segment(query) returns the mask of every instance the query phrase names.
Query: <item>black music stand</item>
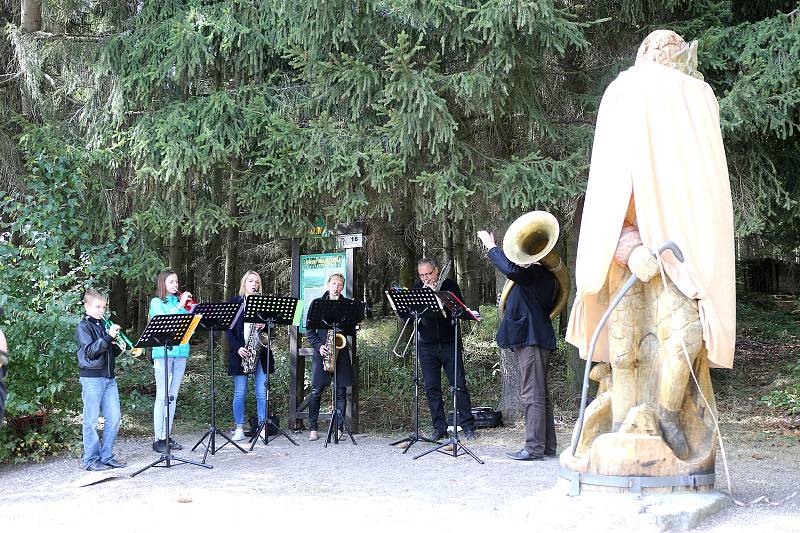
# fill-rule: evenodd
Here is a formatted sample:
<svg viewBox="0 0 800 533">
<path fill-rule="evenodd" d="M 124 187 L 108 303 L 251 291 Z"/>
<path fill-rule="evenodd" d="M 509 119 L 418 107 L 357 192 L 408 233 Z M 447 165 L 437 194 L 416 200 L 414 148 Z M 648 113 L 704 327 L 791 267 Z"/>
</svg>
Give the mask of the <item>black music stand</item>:
<svg viewBox="0 0 800 533">
<path fill-rule="evenodd" d="M 402 453 L 405 454 L 416 442 L 421 441 L 438 444 L 438 442 L 421 435 L 419 431 L 419 371 L 420 367 L 419 358 L 418 325 L 421 318 L 424 314 L 444 313 L 432 289 L 427 287 L 422 288 L 402 289 L 391 289 L 385 292 L 393 309 L 400 319 L 414 319 L 415 359 L 413 376 L 414 396 L 414 424 L 413 431 L 406 438 L 390 443 L 391 447 L 405 442 L 409 442 Z"/>
<path fill-rule="evenodd" d="M 164 422 L 166 430 L 166 449 L 159 459 L 130 475 L 131 478 L 152 467 L 161 467 L 170 468 L 173 461 L 182 464 L 186 463 L 210 469 L 212 465 L 200 463 L 178 457 L 171 454 L 170 442 L 169 405 L 171 398 L 169 394 L 169 373 L 168 368 L 169 352 L 174 346 L 187 342 L 201 315 L 191 314 L 182 314 L 158 315 L 153 317 L 147 325 L 135 346 L 136 348 L 155 347 L 161 346 L 165 347 L 164 368 L 164 382 L 165 386 L 164 397 Z"/>
<path fill-rule="evenodd" d="M 354 330 L 356 325 L 364 318 L 365 308 L 365 303 L 347 299 L 341 299 L 334 300 L 318 298 L 312 301 L 308 311 L 306 329 L 318 329 L 333 330 L 328 333 L 334 337 L 344 330 Z M 340 421 L 348 434 L 353 444 L 357 445 L 347 421 L 337 404 L 336 399 L 338 380 L 337 372 L 338 362 L 338 349 L 333 341 L 333 354 L 334 368 L 331 386 L 333 403 L 333 411 L 329 424 L 325 446 L 326 448 L 333 438 L 335 444 L 339 443 L 338 431 L 334 431 L 334 427 L 338 428 L 338 424 Z"/>
<path fill-rule="evenodd" d="M 243 310 L 243 304 L 235 302 L 217 302 L 215 303 L 199 303 L 194 307 L 193 312 L 202 316 L 196 330 L 209 332 L 209 341 L 208 348 L 211 370 L 210 390 L 211 394 L 211 424 L 209 428 L 191 450 L 194 451 L 201 443 L 206 447 L 202 463 L 205 463 L 209 451 L 213 454 L 230 442 L 243 453 L 247 452 L 216 426 L 216 397 L 218 392 L 215 386 L 215 332 L 229 330 L 238 319 Z M 227 440 L 221 446 L 216 447 L 216 434 Z M 210 439 L 207 445 L 204 441 L 207 437 Z"/>
<path fill-rule="evenodd" d="M 480 464 L 485 463 L 469 449 L 461 443 L 458 437 L 458 412 L 457 405 L 458 379 L 458 359 L 460 339 L 459 332 L 459 320 L 481 320 L 478 316 L 474 314 L 453 294 L 447 291 L 436 291 L 436 296 L 447 313 L 451 318 L 455 332 L 454 355 L 454 381 L 451 385 L 451 392 L 453 404 L 453 431 L 450 438 L 445 442 L 414 457 L 416 459 L 433 452 L 438 451 L 446 455 L 451 455 L 455 458 L 461 455 L 468 454 Z M 452 448 L 452 453 L 441 449 L 449 446 Z M 461 447 L 461 453 L 458 452 Z"/>
<path fill-rule="evenodd" d="M 272 330 L 275 325 L 289 325 L 293 323 L 299 299 L 289 296 L 252 294 L 245 297 L 244 312 L 244 322 L 254 324 L 258 323 L 265 324 L 267 332 L 267 368 L 265 368 L 265 387 L 266 391 L 265 406 L 265 418 L 259 425 L 255 434 L 250 438 L 251 444 L 249 451 L 253 450 L 260 437 L 266 446 L 270 443 L 268 426 L 272 426 L 276 430 L 275 439 L 280 433 L 296 446 L 300 446 L 287 433 L 270 420 L 269 409 L 270 376 L 269 359 L 271 352 L 271 338 Z M 262 364 L 259 357 L 258 364 Z"/>
</svg>

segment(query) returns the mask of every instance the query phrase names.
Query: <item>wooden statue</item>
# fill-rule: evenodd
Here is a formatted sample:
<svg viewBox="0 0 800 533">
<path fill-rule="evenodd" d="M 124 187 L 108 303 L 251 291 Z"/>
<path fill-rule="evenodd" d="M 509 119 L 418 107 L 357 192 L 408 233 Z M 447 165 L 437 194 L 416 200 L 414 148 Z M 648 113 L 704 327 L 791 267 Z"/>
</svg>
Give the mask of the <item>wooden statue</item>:
<svg viewBox="0 0 800 533">
<path fill-rule="evenodd" d="M 686 476 L 714 472 L 715 450 L 714 398 L 709 375 L 709 366 L 732 367 L 735 337 L 735 293 L 732 204 L 716 98 L 696 69 L 696 43 L 687 44 L 675 32 L 659 30 L 649 35 L 641 45 L 635 65 L 621 74 L 607 89 L 599 111 L 576 263 L 577 294 L 568 325 L 567 341 L 577 346 L 585 359 L 589 350 L 589 341 L 613 298 L 632 274 L 639 279 L 614 309 L 592 355 L 593 361 L 606 361 L 592 370 L 591 377 L 600 382 L 597 397 L 587 408 L 579 440 L 561 454 L 561 464 L 569 470 L 606 476 L 651 477 Z M 683 253 L 682 263 L 671 253 L 661 254 L 661 266 L 653 250 L 664 241 L 674 241 Z"/>
</svg>

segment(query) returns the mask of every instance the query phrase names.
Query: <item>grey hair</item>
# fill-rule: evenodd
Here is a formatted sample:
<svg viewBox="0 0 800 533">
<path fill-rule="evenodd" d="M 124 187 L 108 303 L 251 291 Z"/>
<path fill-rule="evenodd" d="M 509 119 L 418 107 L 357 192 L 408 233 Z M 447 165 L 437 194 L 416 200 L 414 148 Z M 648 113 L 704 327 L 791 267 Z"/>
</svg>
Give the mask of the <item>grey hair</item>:
<svg viewBox="0 0 800 533">
<path fill-rule="evenodd" d="M 417 267 L 421 266 L 424 264 L 428 264 L 433 269 L 438 268 L 438 264 L 436 260 L 431 258 L 423 257 L 417 263 Z"/>
</svg>

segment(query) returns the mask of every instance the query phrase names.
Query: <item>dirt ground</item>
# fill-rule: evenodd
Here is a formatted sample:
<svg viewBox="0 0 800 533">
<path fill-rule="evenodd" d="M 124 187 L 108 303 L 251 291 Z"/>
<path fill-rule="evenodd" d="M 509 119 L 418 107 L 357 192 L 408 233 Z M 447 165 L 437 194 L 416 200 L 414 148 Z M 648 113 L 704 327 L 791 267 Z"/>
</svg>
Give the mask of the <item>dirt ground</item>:
<svg viewBox="0 0 800 533">
<path fill-rule="evenodd" d="M 357 435 L 357 447 L 346 441 L 323 450 L 324 441 L 308 442 L 307 433 L 293 434 L 299 447 L 280 436 L 265 446 L 260 443 L 253 453 L 243 454 L 228 445 L 207 459 L 213 470 L 186 464 L 165 468 L 152 468 L 131 479 L 130 473 L 158 458 L 146 437 L 124 437 L 118 442 L 117 455 L 131 466 L 114 472 L 111 478 L 89 486 L 80 485 L 109 476 L 80 470 L 77 458 L 53 458 L 42 464 L 7 466 L 0 469 L 2 496 L 0 519 L 4 531 L 74 530 L 99 527 L 116 532 L 156 531 L 160 527 L 183 532 L 195 527 L 265 530 L 278 526 L 329 527 L 362 530 L 438 529 L 470 531 L 482 527 L 525 526 L 527 531 L 578 531 L 629 530 L 635 526 L 635 517 L 617 516 L 601 523 L 592 516 L 582 516 L 580 498 L 554 497 L 559 461 L 517 462 L 504 458 L 504 452 L 520 448 L 522 427 L 481 430 L 477 442 L 467 444 L 486 463 L 481 465 L 467 455 L 456 457 L 436 453 L 414 460 L 413 456 L 431 446 L 417 442 L 406 455 L 387 444 L 402 435 Z M 750 418 L 726 420 L 723 427 L 735 497 L 748 502 L 764 495 L 773 501 L 784 499 L 800 487 L 800 441 L 783 419 L 771 433 L 768 420 Z M 733 506 L 701 524 L 700 531 L 800 531 L 800 494 L 773 506 L 763 501 L 745 507 Z M 186 448 L 175 455 L 200 462 L 203 454 L 187 450 L 203 435 L 199 432 L 177 436 Z M 721 457 L 717 459 L 717 489 L 727 491 Z M 558 424 L 560 449 L 568 443 L 568 425 Z M 539 501 L 556 502 L 543 508 Z"/>
</svg>

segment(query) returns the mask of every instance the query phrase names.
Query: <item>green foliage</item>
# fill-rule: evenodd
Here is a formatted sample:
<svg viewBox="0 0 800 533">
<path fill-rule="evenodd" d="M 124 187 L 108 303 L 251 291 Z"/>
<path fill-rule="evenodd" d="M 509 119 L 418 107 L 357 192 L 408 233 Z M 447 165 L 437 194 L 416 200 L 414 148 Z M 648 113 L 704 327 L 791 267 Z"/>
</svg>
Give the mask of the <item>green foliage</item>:
<svg viewBox="0 0 800 533">
<path fill-rule="evenodd" d="M 45 425 L 28 427 L 18 433 L 11 428 L 0 432 L 0 464 L 7 463 L 42 462 L 48 456 L 61 454 L 67 452 L 77 456 L 80 452 L 81 442 L 81 427 L 72 421 L 59 417 L 49 418 Z"/>
<path fill-rule="evenodd" d="M 123 273 L 131 296 L 152 288 L 152 274 L 164 265 L 171 236 L 188 237 L 198 277 L 217 268 L 226 230 L 239 229 L 251 254 L 271 238 L 303 236 L 320 216 L 327 226 L 363 219 L 373 232 L 367 243 L 369 277 L 404 268 L 413 251 L 439 255 L 443 228 L 465 235 L 483 224 L 499 229 L 519 212 L 534 208 L 555 210 L 567 223 L 583 191 L 599 97 L 618 72 L 631 64 L 642 36 L 663 26 L 700 41 L 700 67 L 719 98 L 739 236 L 758 234 L 777 252 L 793 252 L 800 244 L 800 135 L 800 35 L 797 2 L 650 0 L 580 3 L 551 0 L 369 0 L 355 3 L 343 0 L 169 0 L 145 3 L 48 0 L 43 11 L 48 31 L 78 35 L 25 34 L 9 24 L 9 77 L 3 76 L 0 98 L 0 189 L 4 189 L 0 235 L 0 273 L 12 354 L 9 412 L 13 417 L 45 408 L 59 424 L 77 409 L 73 333 L 83 286 L 106 287 L 114 274 Z M 384 338 L 364 332 L 365 420 L 377 427 L 398 427 L 406 422 L 395 414 L 409 404 L 408 361 L 387 356 Z M 469 380 L 480 403 L 494 403 L 498 374 L 488 320 L 468 336 Z M 152 374 L 146 361 L 120 360 L 123 412 L 145 424 L 151 404 Z M 182 395 L 183 420 L 192 424 L 207 420 L 207 382 L 198 353 Z M 782 316 L 753 312 L 752 333 L 787 339 L 796 325 Z M 7 146 L 23 131 L 20 146 L 30 175 L 7 178 L 15 160 Z M 218 366 L 222 405 L 230 400 L 230 380 Z M 275 384 L 288 387 L 288 374 L 279 370 Z M 13 117 L 24 113 L 38 127 Z"/>
<path fill-rule="evenodd" d="M 789 380 L 793 381 L 784 388 L 770 392 L 768 395 L 762 397 L 760 401 L 769 407 L 785 411 L 792 415 L 796 415 L 800 414 L 800 359 L 788 367 Z"/>
<path fill-rule="evenodd" d="M 737 307 L 736 311 L 739 335 L 751 336 L 767 340 L 783 342 L 796 339 L 800 330 L 800 322 L 795 314 L 787 313 L 785 309 L 780 308 L 776 305 L 775 300 L 772 296 L 758 293 L 749 293 L 740 291 L 737 296 Z"/>
<path fill-rule="evenodd" d="M 80 408 L 80 392 L 77 381 L 75 330 L 81 311 L 80 302 L 83 290 L 88 287 L 104 288 L 121 266 L 118 254 L 125 242 L 108 239 L 108 222 L 96 211 L 102 196 L 102 184 L 92 177 L 90 160 L 82 153 L 63 149 L 52 136 L 52 131 L 32 127 L 22 141 L 28 155 L 27 166 L 30 172 L 25 181 L 26 190 L 3 193 L 2 219 L 4 223 L 0 239 L 0 277 L 3 281 L 4 329 L 8 338 L 10 353 L 6 414 L 9 419 L 46 412 L 51 425 L 39 436 L 26 436 L 14 453 L 30 453 L 38 443 L 49 442 L 49 451 L 60 449 L 58 437 L 70 435 L 63 424 Z"/>
</svg>

